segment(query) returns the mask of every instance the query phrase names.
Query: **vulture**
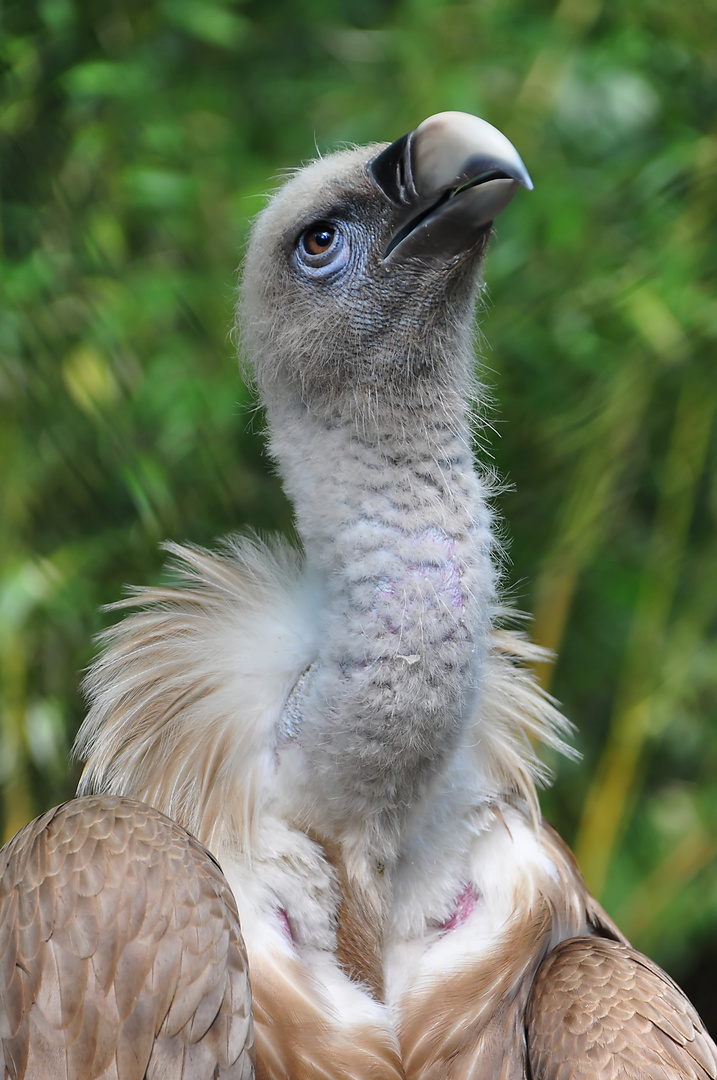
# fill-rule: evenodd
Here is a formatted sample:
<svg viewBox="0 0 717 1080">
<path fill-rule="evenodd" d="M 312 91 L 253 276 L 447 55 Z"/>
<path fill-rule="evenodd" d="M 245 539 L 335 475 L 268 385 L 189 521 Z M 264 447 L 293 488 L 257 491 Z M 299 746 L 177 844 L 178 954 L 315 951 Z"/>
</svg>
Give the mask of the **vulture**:
<svg viewBox="0 0 717 1080">
<path fill-rule="evenodd" d="M 39 819 L 11 841 L 0 862 L 0 1065 L 5 1077 L 149 1078 L 258 1077 L 262 1080 L 544 1080 L 717 1078 L 717 1050 L 688 999 L 664 972 L 632 947 L 588 891 L 569 849 L 541 818 L 535 785 L 544 775 L 534 744 L 565 750 L 569 726 L 530 674 L 539 650 L 504 624 L 490 474 L 474 461 L 475 375 L 472 320 L 493 220 L 531 179 L 515 148 L 497 129 L 474 116 L 452 112 L 433 115 L 395 143 L 343 150 L 299 168 L 258 215 L 247 249 L 238 314 L 240 333 L 267 416 L 269 447 L 293 504 L 300 547 L 234 537 L 216 552 L 170 544 L 176 584 L 136 591 L 116 606 L 130 611 L 109 633 L 86 682 L 90 706 L 76 748 L 85 763 L 77 800 Z"/>
</svg>

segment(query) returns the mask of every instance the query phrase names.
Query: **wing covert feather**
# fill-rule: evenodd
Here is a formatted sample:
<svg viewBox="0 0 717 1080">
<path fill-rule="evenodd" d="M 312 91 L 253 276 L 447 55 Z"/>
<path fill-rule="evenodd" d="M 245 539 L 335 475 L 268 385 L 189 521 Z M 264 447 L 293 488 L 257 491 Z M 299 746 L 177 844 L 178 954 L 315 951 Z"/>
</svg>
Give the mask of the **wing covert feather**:
<svg viewBox="0 0 717 1080">
<path fill-rule="evenodd" d="M 52 810 L 26 827 L 0 852 L 0 1080 L 158 1080 L 166 1078 L 248 1080 L 254 1074 L 253 1025 L 247 965 L 234 898 L 215 860 L 192 836 L 156 810 L 125 798 L 101 796 L 78 799 Z"/>
<path fill-rule="evenodd" d="M 548 955 L 538 971 L 532 987 L 526 1015 L 527 1042 L 532 1080 L 661 1080 L 713 1080 L 717 1075 L 717 1050 L 694 1008 L 676 984 L 652 961 L 624 943 L 597 937 L 582 937 L 565 940 Z"/>
</svg>

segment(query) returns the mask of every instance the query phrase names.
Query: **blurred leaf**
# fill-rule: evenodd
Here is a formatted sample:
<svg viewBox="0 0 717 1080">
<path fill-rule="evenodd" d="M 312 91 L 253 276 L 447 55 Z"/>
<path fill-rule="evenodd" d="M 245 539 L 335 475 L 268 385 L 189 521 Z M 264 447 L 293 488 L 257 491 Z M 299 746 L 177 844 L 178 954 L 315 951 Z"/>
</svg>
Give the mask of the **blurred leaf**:
<svg viewBox="0 0 717 1080">
<path fill-rule="evenodd" d="M 247 21 L 233 11 L 229 10 L 230 4 L 213 3 L 209 0 L 163 0 L 159 8 L 169 24 L 180 27 L 207 44 L 234 50 L 242 39 L 247 28 Z"/>
</svg>

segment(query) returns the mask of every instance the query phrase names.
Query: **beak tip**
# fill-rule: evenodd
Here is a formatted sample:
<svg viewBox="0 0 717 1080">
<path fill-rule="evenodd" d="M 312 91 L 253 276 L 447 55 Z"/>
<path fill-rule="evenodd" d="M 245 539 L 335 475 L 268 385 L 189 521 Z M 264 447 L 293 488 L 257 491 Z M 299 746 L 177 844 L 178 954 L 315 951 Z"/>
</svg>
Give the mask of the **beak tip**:
<svg viewBox="0 0 717 1080">
<path fill-rule="evenodd" d="M 416 188 L 421 192 L 432 193 L 451 183 L 452 175 L 463 180 L 478 171 L 494 168 L 501 170 L 528 190 L 532 190 L 533 184 L 526 167 L 515 147 L 501 131 L 481 118 L 463 112 L 444 112 L 433 115 L 422 122 L 413 134 L 411 157 Z"/>
</svg>

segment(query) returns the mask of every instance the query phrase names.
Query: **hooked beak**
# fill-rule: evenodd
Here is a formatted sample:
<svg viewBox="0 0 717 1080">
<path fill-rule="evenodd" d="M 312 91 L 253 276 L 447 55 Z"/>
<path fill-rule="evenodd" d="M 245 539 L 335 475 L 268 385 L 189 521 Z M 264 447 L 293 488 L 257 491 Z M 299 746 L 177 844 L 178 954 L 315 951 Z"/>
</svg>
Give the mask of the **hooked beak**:
<svg viewBox="0 0 717 1080">
<path fill-rule="evenodd" d="M 499 130 L 480 118 L 462 112 L 445 112 L 429 117 L 413 131 L 392 143 L 367 164 L 374 180 L 391 202 L 406 212 L 382 255 L 386 267 L 396 258 L 416 257 L 440 261 L 468 250 L 492 221 L 509 203 L 520 185 L 531 191 L 533 184 L 525 166 L 512 144 Z"/>
</svg>

